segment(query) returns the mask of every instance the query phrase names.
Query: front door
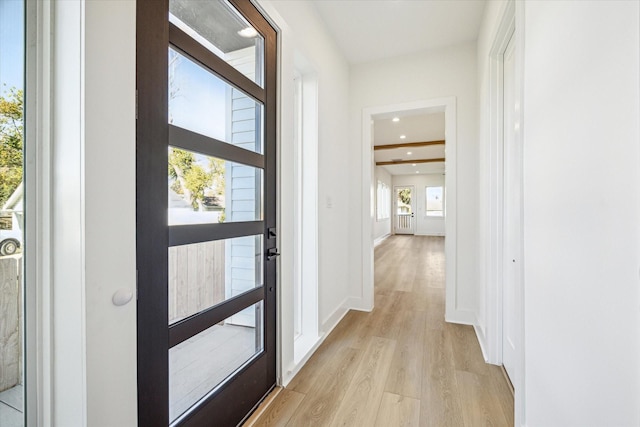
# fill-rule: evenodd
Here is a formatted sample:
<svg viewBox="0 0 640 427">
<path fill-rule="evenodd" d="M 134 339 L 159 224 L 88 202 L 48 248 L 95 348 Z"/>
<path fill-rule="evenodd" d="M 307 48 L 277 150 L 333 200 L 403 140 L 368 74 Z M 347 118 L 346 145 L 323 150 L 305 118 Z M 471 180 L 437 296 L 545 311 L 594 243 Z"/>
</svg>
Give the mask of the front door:
<svg viewBox="0 0 640 427">
<path fill-rule="evenodd" d="M 415 229 L 414 198 L 414 190 L 413 186 L 398 186 L 394 188 L 395 199 L 394 204 L 395 230 L 395 234 L 415 234 L 414 227 Z"/>
<path fill-rule="evenodd" d="M 249 1 L 138 0 L 137 69 L 137 254 L 138 276 L 138 404 L 140 426 L 237 426 L 275 385 L 276 269 L 276 159 L 275 154 L 276 110 L 276 32 Z"/>
</svg>

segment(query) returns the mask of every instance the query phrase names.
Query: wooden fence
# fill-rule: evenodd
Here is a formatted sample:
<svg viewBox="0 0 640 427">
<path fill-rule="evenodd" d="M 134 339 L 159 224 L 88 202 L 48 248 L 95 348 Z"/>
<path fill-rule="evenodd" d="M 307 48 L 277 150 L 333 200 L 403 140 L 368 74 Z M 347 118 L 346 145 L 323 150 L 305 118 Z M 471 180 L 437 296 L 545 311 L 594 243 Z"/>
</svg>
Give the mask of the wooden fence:
<svg viewBox="0 0 640 427">
<path fill-rule="evenodd" d="M 169 248 L 169 324 L 182 319 L 225 300 L 225 240 L 216 241 L 173 247 Z"/>
<path fill-rule="evenodd" d="M 22 382 L 22 326 L 23 322 L 22 315 L 22 255 L 14 256 L 0 257 L 0 392 L 11 388 Z"/>
</svg>

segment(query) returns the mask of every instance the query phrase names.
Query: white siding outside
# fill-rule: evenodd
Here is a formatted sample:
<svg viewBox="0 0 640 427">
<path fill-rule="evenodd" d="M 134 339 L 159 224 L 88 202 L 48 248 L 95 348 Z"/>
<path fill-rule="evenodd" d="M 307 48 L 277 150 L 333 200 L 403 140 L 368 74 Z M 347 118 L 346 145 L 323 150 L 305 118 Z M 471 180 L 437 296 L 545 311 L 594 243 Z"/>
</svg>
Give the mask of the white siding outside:
<svg viewBox="0 0 640 427">
<path fill-rule="evenodd" d="M 259 198 L 262 192 L 261 183 L 262 173 L 254 168 L 227 161 L 225 172 L 226 187 L 226 222 L 253 221 L 257 219 L 256 210 L 260 209 L 261 204 Z M 226 288 L 227 298 L 243 293 L 253 288 L 262 281 L 261 259 L 262 243 L 260 239 L 252 236 L 227 240 L 227 249 L 230 255 L 227 259 L 226 272 Z M 260 105 L 239 90 L 230 87 L 227 91 L 228 104 L 231 110 L 228 116 L 227 131 L 227 142 L 251 151 L 262 152 L 260 131 L 256 126 Z M 250 79 L 255 79 L 256 71 L 255 46 L 226 54 L 225 60 Z M 255 326 L 255 306 L 244 310 L 230 319 L 230 323 L 247 326 Z"/>
</svg>

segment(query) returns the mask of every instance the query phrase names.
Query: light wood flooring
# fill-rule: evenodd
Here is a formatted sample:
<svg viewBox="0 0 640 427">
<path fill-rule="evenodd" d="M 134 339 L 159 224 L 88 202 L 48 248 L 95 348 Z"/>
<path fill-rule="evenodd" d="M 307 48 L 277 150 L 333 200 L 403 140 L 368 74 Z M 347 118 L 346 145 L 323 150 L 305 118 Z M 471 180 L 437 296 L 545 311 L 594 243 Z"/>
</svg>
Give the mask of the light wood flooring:
<svg viewBox="0 0 640 427">
<path fill-rule="evenodd" d="M 286 388 L 281 391 L 253 425 L 258 426 L 358 426 L 369 427 L 422 426 L 513 426 L 513 397 L 499 367 L 485 364 L 472 327 L 444 323 L 444 237 L 392 236 L 375 249 L 375 309 L 370 313 L 350 311 Z"/>
</svg>

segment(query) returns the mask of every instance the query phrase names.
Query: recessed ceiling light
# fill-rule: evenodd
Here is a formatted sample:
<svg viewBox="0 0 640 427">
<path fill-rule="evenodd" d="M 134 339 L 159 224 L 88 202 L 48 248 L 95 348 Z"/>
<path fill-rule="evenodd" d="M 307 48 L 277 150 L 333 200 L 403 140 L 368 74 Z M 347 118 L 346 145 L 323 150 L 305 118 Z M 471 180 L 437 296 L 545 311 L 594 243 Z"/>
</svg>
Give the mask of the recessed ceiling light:
<svg viewBox="0 0 640 427">
<path fill-rule="evenodd" d="M 402 135 L 401 134 L 400 139 L 405 139 L 406 137 L 406 135 Z"/>
<path fill-rule="evenodd" d="M 418 172 L 420 171 L 416 171 L 416 174 L 420 173 Z"/>
<path fill-rule="evenodd" d="M 258 32 L 252 27 L 247 27 L 237 32 L 239 35 L 246 38 L 253 38 L 257 36 Z"/>
<path fill-rule="evenodd" d="M 413 153 L 410 151 L 406 153 L 408 154 L 406 155 L 410 155 Z"/>
<path fill-rule="evenodd" d="M 394 122 L 398 122 L 401 120 L 397 117 L 395 117 L 391 120 Z"/>
<path fill-rule="evenodd" d="M 414 163 L 411 165 L 415 167 L 417 165 Z"/>
</svg>

